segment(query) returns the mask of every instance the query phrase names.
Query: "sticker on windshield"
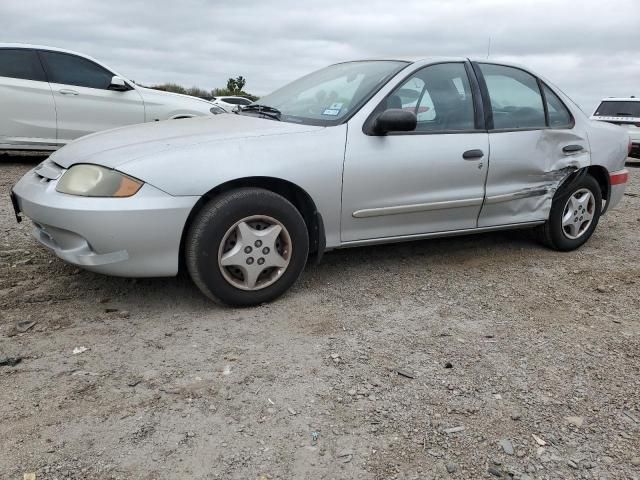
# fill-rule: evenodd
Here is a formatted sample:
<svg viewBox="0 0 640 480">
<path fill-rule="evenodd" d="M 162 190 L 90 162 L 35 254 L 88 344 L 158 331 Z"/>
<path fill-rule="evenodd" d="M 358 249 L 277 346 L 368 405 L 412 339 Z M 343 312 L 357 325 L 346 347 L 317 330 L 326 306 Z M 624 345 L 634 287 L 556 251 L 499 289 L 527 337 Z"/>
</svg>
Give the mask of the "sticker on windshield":
<svg viewBox="0 0 640 480">
<path fill-rule="evenodd" d="M 342 108 L 343 104 L 344 103 L 332 103 L 329 108 L 323 111 L 323 115 L 337 116 Z"/>
</svg>

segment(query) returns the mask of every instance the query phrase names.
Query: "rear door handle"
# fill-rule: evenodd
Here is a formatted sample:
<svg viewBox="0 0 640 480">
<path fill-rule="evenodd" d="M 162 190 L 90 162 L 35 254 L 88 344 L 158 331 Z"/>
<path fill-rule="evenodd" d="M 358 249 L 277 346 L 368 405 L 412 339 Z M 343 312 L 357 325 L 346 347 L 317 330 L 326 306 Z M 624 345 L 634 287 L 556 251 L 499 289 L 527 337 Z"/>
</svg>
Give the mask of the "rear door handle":
<svg viewBox="0 0 640 480">
<path fill-rule="evenodd" d="M 465 151 L 462 156 L 464 160 L 477 160 L 483 157 L 484 155 L 483 151 L 479 149 L 473 149 L 471 150 Z"/>
<path fill-rule="evenodd" d="M 74 95 L 74 96 L 79 94 L 77 91 L 69 89 L 62 89 L 58 91 L 60 92 L 59 93 L 63 95 Z"/>
<path fill-rule="evenodd" d="M 579 145 L 568 145 L 562 148 L 563 152 L 568 154 L 577 153 L 583 150 L 584 148 L 583 146 Z"/>
</svg>

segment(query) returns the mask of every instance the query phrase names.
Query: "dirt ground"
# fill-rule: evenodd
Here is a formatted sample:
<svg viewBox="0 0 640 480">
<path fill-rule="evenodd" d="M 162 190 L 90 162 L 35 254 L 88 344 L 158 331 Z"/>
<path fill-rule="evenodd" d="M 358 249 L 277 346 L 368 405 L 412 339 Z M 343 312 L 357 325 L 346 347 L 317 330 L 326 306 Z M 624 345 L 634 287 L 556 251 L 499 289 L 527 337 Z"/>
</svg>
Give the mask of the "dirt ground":
<svg viewBox="0 0 640 480">
<path fill-rule="evenodd" d="M 0 479 L 22 479 L 24 473 L 35 472 L 37 479 L 500 479 L 640 479 L 640 169 L 630 167 L 632 178 L 622 205 L 604 217 L 593 238 L 579 252 L 559 253 L 545 249 L 524 232 L 501 233 L 337 251 L 326 255 L 321 265 L 309 268 L 292 291 L 275 303 L 251 309 L 223 309 L 207 301 L 186 278 L 130 280 L 100 276 L 66 265 L 32 240 L 29 222 L 16 224 L 8 197 L 9 188 L 38 160 L 0 158 L 0 356 L 23 357 L 19 364 L 0 366 Z"/>
</svg>

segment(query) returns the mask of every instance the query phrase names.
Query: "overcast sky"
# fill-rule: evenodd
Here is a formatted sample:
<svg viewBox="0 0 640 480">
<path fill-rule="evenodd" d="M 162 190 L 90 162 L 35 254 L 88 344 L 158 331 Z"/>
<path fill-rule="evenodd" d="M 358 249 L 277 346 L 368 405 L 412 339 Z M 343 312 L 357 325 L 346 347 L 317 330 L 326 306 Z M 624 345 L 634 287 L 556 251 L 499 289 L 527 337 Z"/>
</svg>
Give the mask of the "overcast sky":
<svg viewBox="0 0 640 480">
<path fill-rule="evenodd" d="M 172 82 L 209 89 L 226 86 L 227 77 L 242 75 L 248 80 L 245 90 L 257 94 L 264 94 L 308 72 L 339 61 L 379 57 L 465 56 L 486 59 L 488 40 L 491 36 L 491 59 L 513 61 L 528 66 L 560 87 L 590 113 L 602 96 L 640 96 L 640 0 L 532 0 L 406 0 L 399 2 L 384 0 L 278 0 L 242 0 L 226 2 L 199 0 L 0 0 L 0 41 L 31 43 L 72 49 L 93 56 L 128 78 L 144 84 Z"/>
</svg>

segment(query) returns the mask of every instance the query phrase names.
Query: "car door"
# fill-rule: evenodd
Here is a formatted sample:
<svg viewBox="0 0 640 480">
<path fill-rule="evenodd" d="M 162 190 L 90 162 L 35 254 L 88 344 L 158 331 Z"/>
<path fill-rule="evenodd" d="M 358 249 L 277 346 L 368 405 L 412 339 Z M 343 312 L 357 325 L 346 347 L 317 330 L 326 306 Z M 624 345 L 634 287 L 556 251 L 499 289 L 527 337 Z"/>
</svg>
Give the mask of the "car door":
<svg viewBox="0 0 640 480">
<path fill-rule="evenodd" d="M 35 51 L 30 49 L 10 48 L 1 48 L 0 53 L 0 147 L 4 148 L 47 149 L 56 148 L 56 112 L 52 92 L 39 59 Z"/>
<path fill-rule="evenodd" d="M 552 89 L 530 73 L 515 67 L 484 63 L 478 63 L 473 66 L 479 78 L 489 119 L 490 166 L 486 184 L 486 197 L 478 222 L 478 227 L 486 227 L 542 221 L 547 219 L 555 190 L 562 179 L 574 169 L 590 164 L 588 137 L 584 128 L 576 126 L 570 111 Z"/>
<path fill-rule="evenodd" d="M 68 53 L 49 51 L 40 51 L 39 54 L 45 68 L 53 92 L 57 113 L 57 139 L 65 143 L 81 136 L 94 132 L 130 124 L 141 123 L 145 120 L 144 104 L 141 95 L 133 88 L 123 91 L 109 89 L 114 74 L 91 60 Z"/>
<path fill-rule="evenodd" d="M 475 78 L 469 76 L 470 67 L 462 61 L 429 65 L 412 73 L 384 98 L 361 128 L 349 124 L 344 164 L 341 239 L 346 243 L 366 240 L 409 236 L 436 232 L 471 229 L 475 228 L 483 199 L 488 157 L 488 135 L 481 127 L 482 118 L 479 94 L 474 94 Z M 400 108 L 414 112 L 418 120 L 415 132 L 391 132 L 385 135 L 374 135 L 367 127 L 379 113 L 390 108 Z"/>
</svg>

